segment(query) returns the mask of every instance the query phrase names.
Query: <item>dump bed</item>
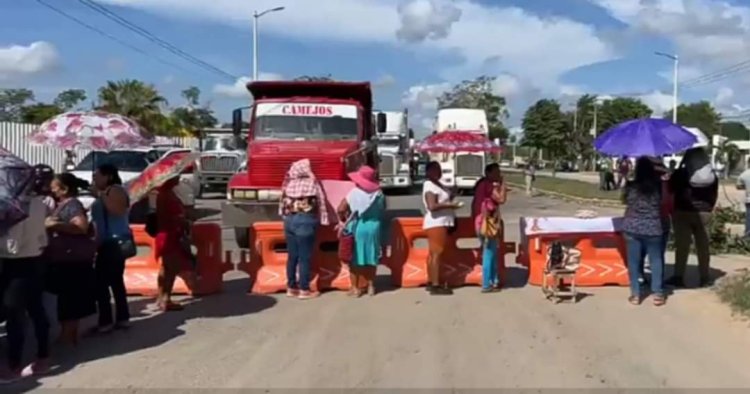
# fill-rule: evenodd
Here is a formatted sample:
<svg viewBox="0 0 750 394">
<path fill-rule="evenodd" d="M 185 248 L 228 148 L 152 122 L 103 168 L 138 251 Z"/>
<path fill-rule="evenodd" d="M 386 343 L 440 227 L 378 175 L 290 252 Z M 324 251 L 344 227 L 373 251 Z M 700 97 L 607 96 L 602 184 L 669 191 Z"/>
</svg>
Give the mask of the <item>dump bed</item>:
<svg viewBox="0 0 750 394">
<path fill-rule="evenodd" d="M 253 96 L 255 100 L 270 99 L 280 99 L 294 97 L 326 98 L 331 99 L 353 100 L 359 102 L 367 114 L 372 111 L 372 96 L 370 83 L 366 82 L 343 82 L 321 81 L 258 81 L 256 82 L 249 82 L 246 86 L 248 90 Z"/>
</svg>

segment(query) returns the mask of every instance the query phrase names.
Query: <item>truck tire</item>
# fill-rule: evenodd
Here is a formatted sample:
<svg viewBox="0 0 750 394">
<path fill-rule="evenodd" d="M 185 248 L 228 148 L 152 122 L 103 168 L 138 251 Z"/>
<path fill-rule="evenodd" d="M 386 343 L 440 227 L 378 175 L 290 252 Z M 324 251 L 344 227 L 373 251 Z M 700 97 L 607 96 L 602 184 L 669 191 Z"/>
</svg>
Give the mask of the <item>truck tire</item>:
<svg viewBox="0 0 750 394">
<path fill-rule="evenodd" d="M 250 228 L 240 227 L 234 228 L 235 236 L 235 240 L 239 248 L 244 249 L 249 249 L 250 247 L 249 232 Z"/>
</svg>

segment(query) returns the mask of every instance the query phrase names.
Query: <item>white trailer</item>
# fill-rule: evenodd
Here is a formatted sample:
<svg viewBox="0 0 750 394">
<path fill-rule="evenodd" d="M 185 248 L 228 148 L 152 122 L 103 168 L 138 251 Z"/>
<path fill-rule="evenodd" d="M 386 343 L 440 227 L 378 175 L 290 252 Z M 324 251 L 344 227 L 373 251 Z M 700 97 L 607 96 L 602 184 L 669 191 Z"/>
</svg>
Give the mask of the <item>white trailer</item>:
<svg viewBox="0 0 750 394">
<path fill-rule="evenodd" d="M 453 154 L 431 154 L 429 159 L 439 161 L 443 170 L 443 175 L 441 182 L 447 186 L 454 186 L 460 190 L 472 190 L 475 184 L 484 174 L 484 168 L 487 161 L 485 153 L 469 152 L 457 152 Z M 475 109 L 452 108 L 439 110 L 436 117 L 434 129 L 437 133 L 449 131 L 468 131 L 488 135 L 488 122 L 485 110 Z"/>
<path fill-rule="evenodd" d="M 383 112 L 386 117 L 386 131 L 378 134 L 376 141 L 379 158 L 379 175 L 382 189 L 408 189 L 412 186 L 412 182 L 409 161 L 409 133 L 407 116 L 407 112 L 388 111 Z"/>
</svg>

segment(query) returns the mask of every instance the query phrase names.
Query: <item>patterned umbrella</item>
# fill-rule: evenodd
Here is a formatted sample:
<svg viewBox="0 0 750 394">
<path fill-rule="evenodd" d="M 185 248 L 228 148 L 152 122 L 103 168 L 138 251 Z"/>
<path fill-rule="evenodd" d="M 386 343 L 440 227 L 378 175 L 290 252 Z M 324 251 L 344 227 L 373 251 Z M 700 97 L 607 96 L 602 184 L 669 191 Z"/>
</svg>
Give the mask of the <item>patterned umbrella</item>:
<svg viewBox="0 0 750 394">
<path fill-rule="evenodd" d="M 466 131 L 449 131 L 431 135 L 416 145 L 415 151 L 425 153 L 444 153 L 467 152 L 498 152 L 502 148 L 489 140 L 486 135 L 478 132 Z"/>
<path fill-rule="evenodd" d="M 4 149 L 0 148 L 0 234 L 4 234 L 14 225 L 25 219 L 28 215 L 28 199 L 23 198 L 33 185 L 34 170 L 33 167 L 8 151 Z"/>
<path fill-rule="evenodd" d="M 135 204 L 143 198 L 150 192 L 163 184 L 171 178 L 178 176 L 194 163 L 200 157 L 200 153 L 196 152 L 181 152 L 172 154 L 157 161 L 148 166 L 138 177 L 130 182 L 127 186 L 131 204 Z"/>
<path fill-rule="evenodd" d="M 45 145 L 56 147 L 67 150 L 78 148 L 105 151 L 121 148 L 135 148 L 150 145 L 153 140 L 153 136 L 134 121 L 124 116 L 98 111 L 90 112 L 69 112 L 51 118 L 38 127 L 36 131 L 29 136 L 29 140 L 34 144 Z"/>
</svg>

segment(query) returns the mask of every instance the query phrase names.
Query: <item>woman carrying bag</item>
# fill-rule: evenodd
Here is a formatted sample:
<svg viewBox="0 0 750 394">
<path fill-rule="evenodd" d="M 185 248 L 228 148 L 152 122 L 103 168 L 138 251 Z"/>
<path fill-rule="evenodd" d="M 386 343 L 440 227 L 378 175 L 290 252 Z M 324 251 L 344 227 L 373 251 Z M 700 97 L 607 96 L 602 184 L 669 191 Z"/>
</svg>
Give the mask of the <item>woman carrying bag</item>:
<svg viewBox="0 0 750 394">
<path fill-rule="evenodd" d="M 350 272 L 351 286 L 349 296 L 360 297 L 366 289 L 367 293 L 371 296 L 375 295 L 374 281 L 378 264 L 382 253 L 381 240 L 382 219 L 386 208 L 386 201 L 379 184 L 376 171 L 368 166 L 362 166 L 359 170 L 348 174 L 349 178 L 354 182 L 356 186 L 341 203 L 337 210 L 339 217 L 345 220 L 342 224 L 340 243 L 351 245 L 340 250 L 341 261 L 350 265 Z"/>
</svg>

